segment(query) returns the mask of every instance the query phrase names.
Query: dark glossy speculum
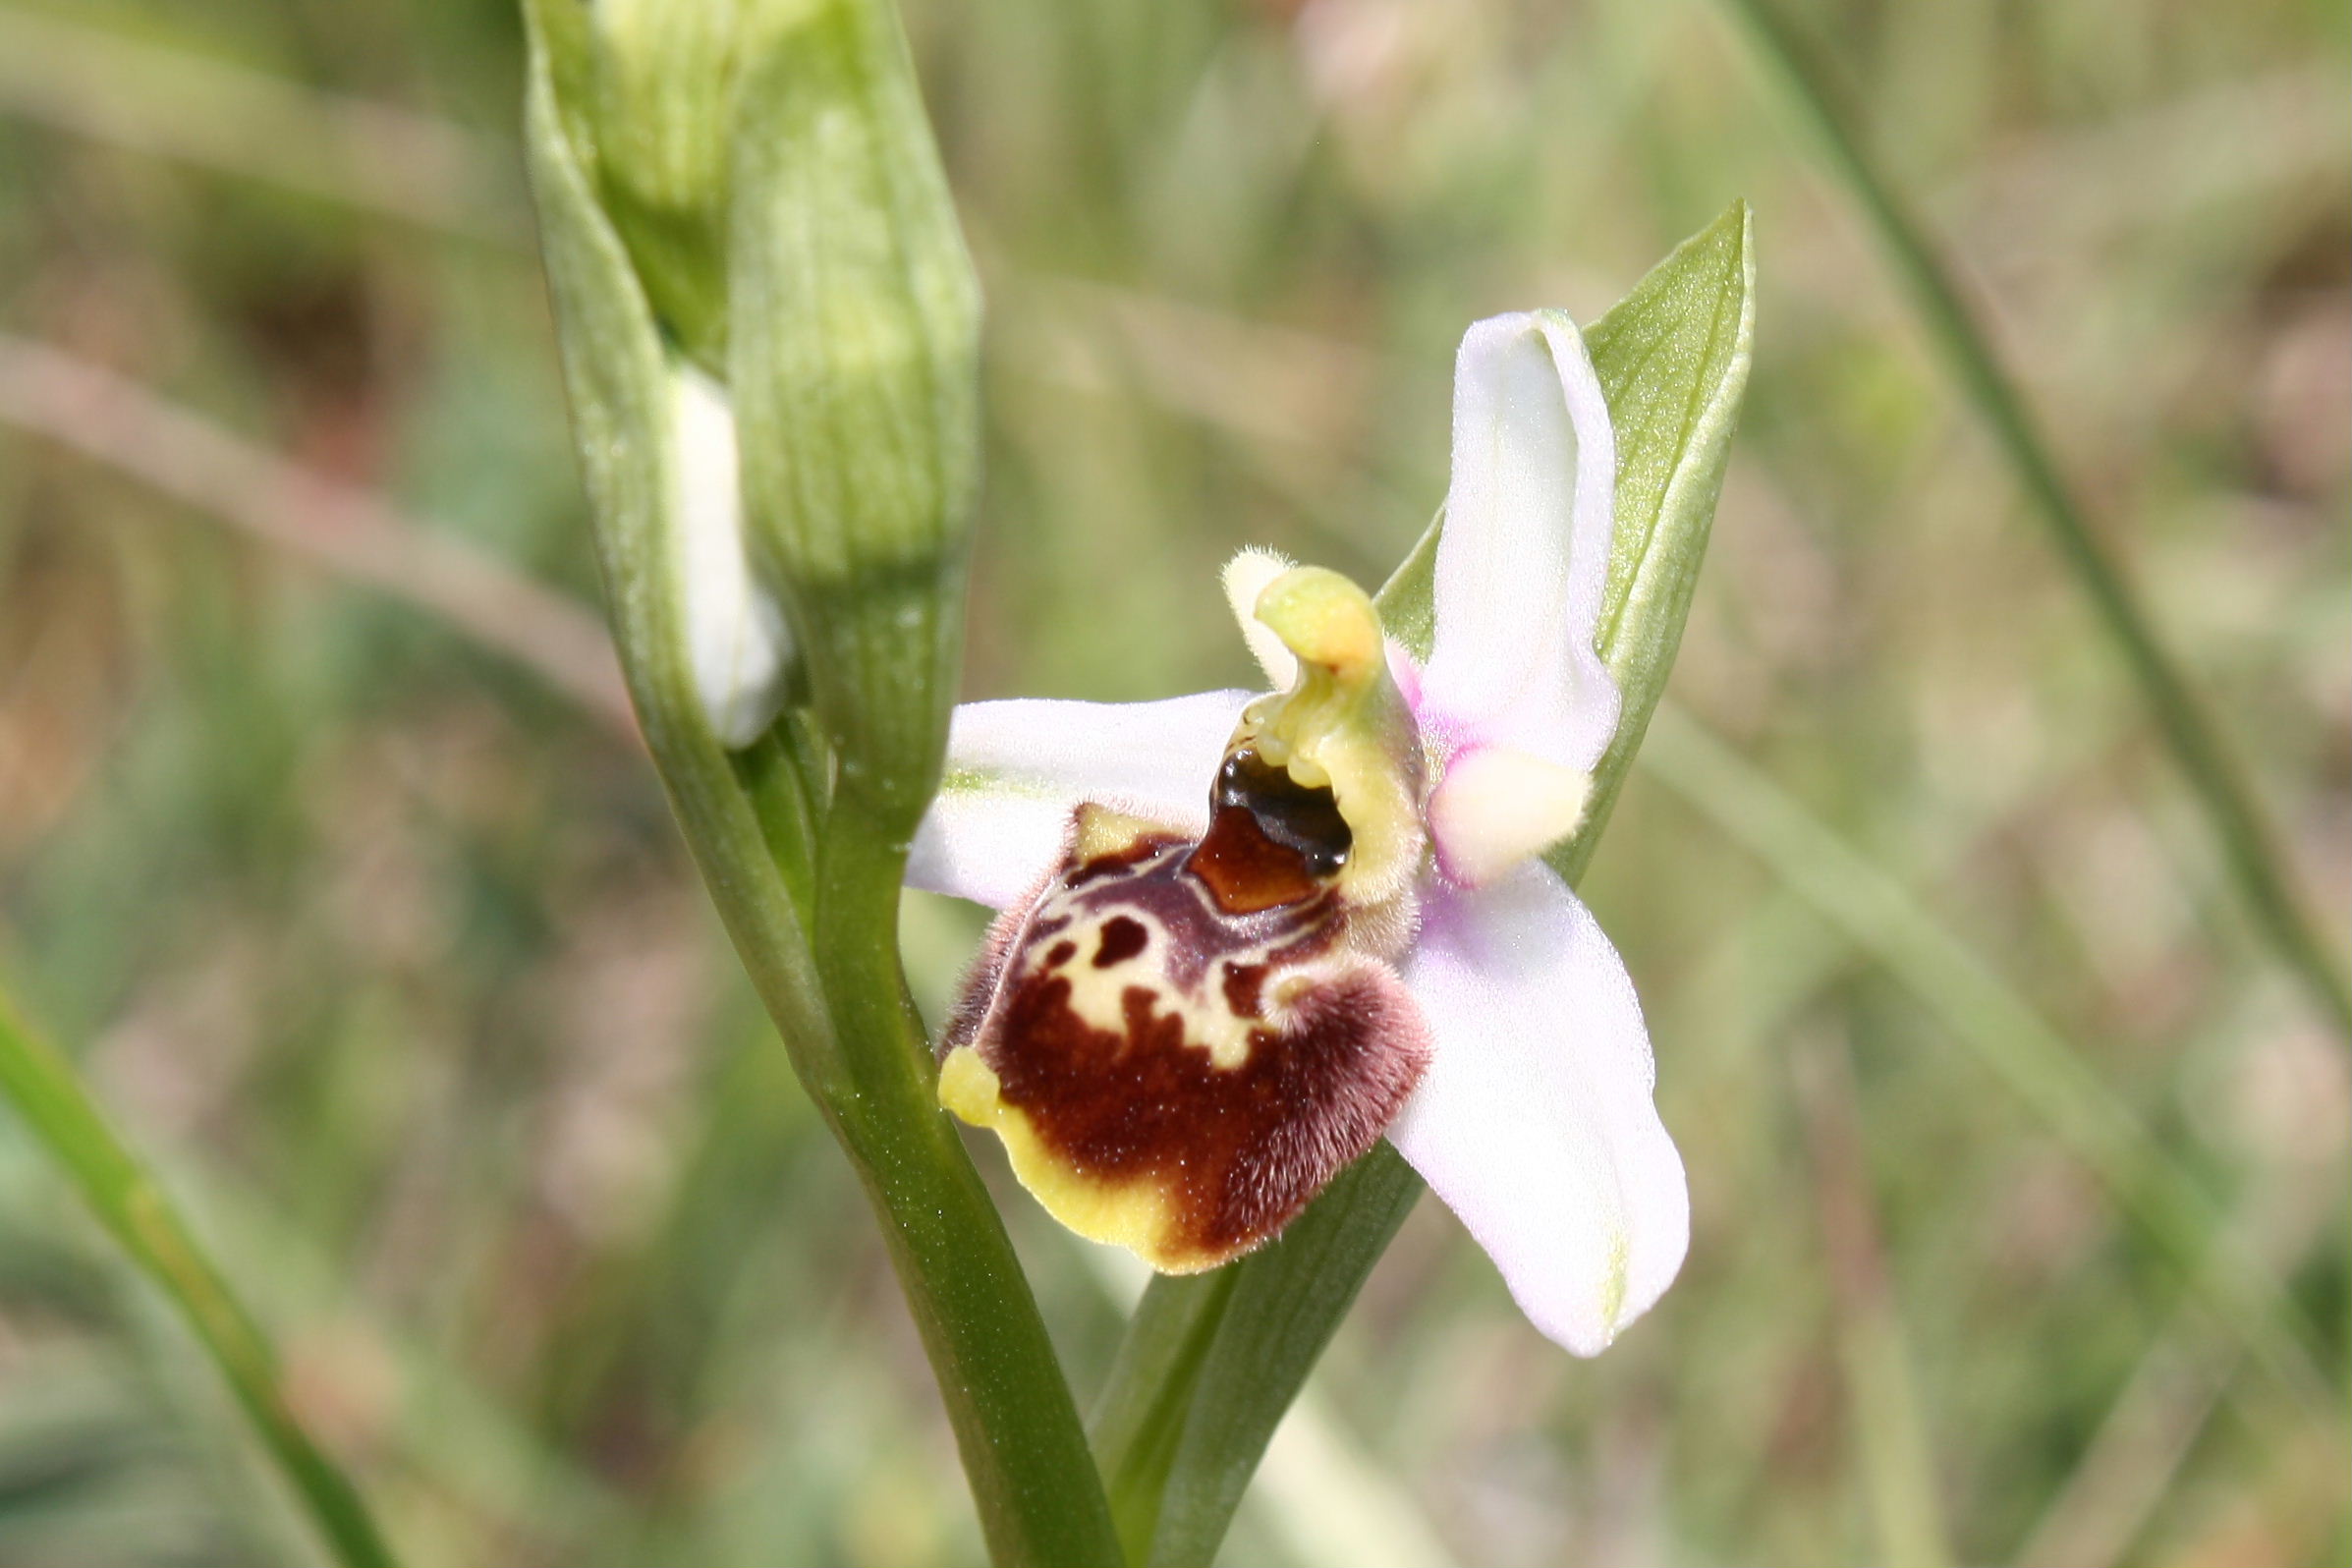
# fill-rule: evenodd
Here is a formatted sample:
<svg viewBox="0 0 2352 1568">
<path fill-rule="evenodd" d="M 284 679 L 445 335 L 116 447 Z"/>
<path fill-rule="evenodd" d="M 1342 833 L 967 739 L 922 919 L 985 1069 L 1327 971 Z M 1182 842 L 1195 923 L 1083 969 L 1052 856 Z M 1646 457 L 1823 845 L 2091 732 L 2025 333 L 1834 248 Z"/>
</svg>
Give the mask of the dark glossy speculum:
<svg viewBox="0 0 2352 1568">
<path fill-rule="evenodd" d="M 1221 768 L 1212 795 L 1212 823 L 1186 866 L 1206 884 L 1226 913 L 1243 914 L 1301 902 L 1321 890 L 1344 868 L 1354 837 L 1328 787 L 1310 788 L 1296 783 L 1287 771 L 1264 761 L 1255 751 L 1244 747 L 1230 755 Z"/>
<path fill-rule="evenodd" d="M 1267 839 L 1300 855 L 1307 873 L 1320 879 L 1335 875 L 1345 864 L 1354 837 L 1328 787 L 1310 788 L 1297 783 L 1286 770 L 1265 761 L 1256 751 L 1246 748 L 1229 755 L 1220 770 L 1212 796 L 1212 810 L 1240 807 L 1249 811 Z"/>
</svg>

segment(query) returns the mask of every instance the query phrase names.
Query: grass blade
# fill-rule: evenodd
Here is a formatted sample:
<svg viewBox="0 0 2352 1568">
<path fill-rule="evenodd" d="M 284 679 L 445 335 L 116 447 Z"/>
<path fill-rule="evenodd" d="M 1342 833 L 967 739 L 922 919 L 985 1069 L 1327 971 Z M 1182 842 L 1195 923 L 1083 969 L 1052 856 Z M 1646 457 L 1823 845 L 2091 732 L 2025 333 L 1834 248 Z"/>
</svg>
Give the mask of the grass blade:
<svg viewBox="0 0 2352 1568">
<path fill-rule="evenodd" d="M 1938 1482 L 1938 1467 L 1884 1250 L 1864 1146 L 1863 1113 L 1849 1046 L 1842 1036 L 1812 1040 L 1792 1057 L 1796 1095 L 1813 1174 L 1814 1202 L 1824 1254 L 1839 1360 L 1861 1485 L 1874 1526 L 1877 1558 L 1893 1568 L 1950 1568 L 1954 1561 Z"/>
<path fill-rule="evenodd" d="M 1801 39 L 1769 0 L 1725 0 L 1812 130 L 1833 173 L 1855 201 L 1925 325 L 1933 351 L 1987 423 L 2007 463 L 2149 705 L 2163 740 L 2213 830 L 2227 869 L 2260 932 L 2301 981 L 2339 1035 L 2352 1041 L 2352 980 L 2303 900 L 2248 782 L 2069 485 L 2036 420 L 1932 241 L 1863 146 Z"/>
<path fill-rule="evenodd" d="M 287 1401 L 269 1344 L 154 1180 L 115 1133 L 61 1055 L 27 1030 L 0 996 L 0 1084 L 57 1168 L 84 1198 L 110 1234 L 173 1306 L 216 1364 L 267 1450 L 338 1561 L 347 1568 L 389 1568 L 394 1560 L 354 1484 L 306 1432 Z"/>
<path fill-rule="evenodd" d="M 1777 784 L 1685 714 L 1668 704 L 1654 715 L 1644 756 L 1647 771 L 1763 864 L 1930 1008 L 2002 1084 L 2106 1185 L 2118 1202 L 2173 1259 L 2193 1287 L 2287 1389 L 2309 1400 L 2326 1401 L 2328 1385 L 2298 1317 L 2269 1270 L 2246 1257 L 2203 1186 L 2184 1173 L 2049 1022 L 1904 888 L 1780 789 Z"/>
</svg>

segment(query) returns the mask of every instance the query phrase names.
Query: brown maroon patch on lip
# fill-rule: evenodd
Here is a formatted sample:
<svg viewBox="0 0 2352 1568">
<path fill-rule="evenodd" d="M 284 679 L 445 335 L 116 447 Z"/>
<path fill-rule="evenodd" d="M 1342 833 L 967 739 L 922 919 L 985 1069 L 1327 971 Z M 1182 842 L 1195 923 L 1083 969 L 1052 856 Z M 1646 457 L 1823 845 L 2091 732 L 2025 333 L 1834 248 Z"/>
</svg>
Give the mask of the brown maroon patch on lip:
<svg viewBox="0 0 2352 1568">
<path fill-rule="evenodd" d="M 1127 846 L 1092 857 L 1068 874 L 1062 885 L 1066 889 L 1074 889 L 1095 880 L 1131 869 L 1169 848 L 1185 841 L 1173 834 L 1141 832 Z"/>
<path fill-rule="evenodd" d="M 1225 966 L 1222 986 L 1226 1004 L 1236 1017 L 1250 1019 L 1261 1018 L 1263 1006 L 1262 990 L 1268 968 L 1263 964 L 1237 964 L 1228 962 Z"/>
<path fill-rule="evenodd" d="M 997 1101 L 1019 1115 L 1041 1154 L 1078 1179 L 1109 1188 L 1148 1188 L 1168 1231 L 1137 1248 L 1162 1269 L 1212 1267 L 1267 1240 L 1392 1123 L 1428 1062 L 1428 1034 L 1417 1005 L 1386 962 L 1349 945 L 1354 912 L 1303 849 L 1277 841 L 1250 810 L 1220 799 L 1216 824 L 1199 846 L 1161 832 L 1141 833 L 1115 851 L 1079 861 L 1086 808 L 1076 818 L 1062 872 L 999 918 L 967 982 L 944 1044 L 971 1046 L 994 1075 Z M 1314 803 L 1287 802 L 1288 838 L 1314 839 Z"/>
<path fill-rule="evenodd" d="M 1399 1112 L 1428 1061 L 1426 1031 L 1416 1006 L 1393 972 L 1372 959 L 1339 957 L 1288 1008 L 1282 1025 L 1254 1028 L 1246 1061 L 1219 1069 L 1204 1046 L 1188 1041 L 1185 1020 L 1150 986 L 1128 986 L 1121 995 L 1121 1028 L 1097 1029 L 1071 1008 L 1072 981 L 1042 970 L 1010 977 L 976 1044 L 997 1077 L 1002 1100 L 1023 1112 L 1036 1136 L 1072 1169 L 1109 1184 L 1148 1181 L 1163 1196 L 1171 1226 L 1162 1255 L 1195 1267 L 1212 1266 L 1270 1238 L 1348 1163 L 1371 1148 Z"/>
<path fill-rule="evenodd" d="M 1149 943 L 1148 931 L 1143 924 L 1130 917 L 1121 915 L 1107 920 L 1101 927 L 1096 951 L 1091 963 L 1097 969 L 1111 968 L 1144 952 Z"/>
</svg>

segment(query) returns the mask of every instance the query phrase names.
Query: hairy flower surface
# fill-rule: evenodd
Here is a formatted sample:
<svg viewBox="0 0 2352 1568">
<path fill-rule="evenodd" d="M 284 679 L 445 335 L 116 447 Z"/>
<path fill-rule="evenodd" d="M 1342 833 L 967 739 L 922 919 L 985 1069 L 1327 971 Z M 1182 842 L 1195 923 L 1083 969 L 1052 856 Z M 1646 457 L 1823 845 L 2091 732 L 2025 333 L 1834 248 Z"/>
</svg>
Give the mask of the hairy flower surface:
<svg viewBox="0 0 2352 1568">
<path fill-rule="evenodd" d="M 1595 1355 L 1667 1287 L 1687 1247 L 1688 1200 L 1680 1159 L 1655 1112 L 1648 1037 L 1627 971 L 1588 911 L 1539 855 L 1574 830 L 1618 717 L 1618 696 L 1594 645 L 1611 533 L 1614 451 L 1607 411 L 1580 336 L 1560 313 L 1498 316 L 1470 328 L 1457 361 L 1451 480 L 1434 567 L 1432 643 L 1425 665 L 1386 636 L 1369 598 L 1344 577 L 1250 551 L 1226 571 L 1227 595 L 1275 692 L 1218 692 L 1136 705 L 1016 700 L 957 710 L 945 785 L 915 845 L 909 881 L 1002 910 L 942 1042 L 941 1100 L 960 1117 L 998 1132 L 1022 1182 L 1066 1225 L 1174 1273 L 1215 1266 L 1271 1238 L 1347 1163 L 1386 1135 L 1488 1252 L 1534 1324 L 1572 1352 Z"/>
</svg>

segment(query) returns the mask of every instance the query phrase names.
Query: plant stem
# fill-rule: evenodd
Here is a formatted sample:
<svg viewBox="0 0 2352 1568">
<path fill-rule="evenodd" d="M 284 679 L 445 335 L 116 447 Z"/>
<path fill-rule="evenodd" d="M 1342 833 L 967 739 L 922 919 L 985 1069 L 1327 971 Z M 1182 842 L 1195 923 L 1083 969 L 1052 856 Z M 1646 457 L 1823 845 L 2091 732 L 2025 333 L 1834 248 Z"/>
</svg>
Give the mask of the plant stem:
<svg viewBox="0 0 2352 1568">
<path fill-rule="evenodd" d="M 1053 1568 L 1114 1568 L 1124 1560 L 1067 1383 L 996 1209 L 935 1096 L 928 1037 L 904 986 L 895 935 L 905 846 L 882 835 L 851 802 L 830 812 L 819 853 L 815 956 L 838 1039 L 842 1080 L 819 1098 L 882 1216 L 899 1277 L 957 1428 L 962 1454 L 996 1562 Z"/>
<path fill-rule="evenodd" d="M 65 1059 L 22 1025 L 0 995 L 0 1088 L 17 1106 L 56 1167 L 73 1184 L 119 1245 L 164 1294 L 219 1369 L 267 1450 L 338 1562 L 349 1568 L 389 1568 L 394 1559 L 354 1484 L 310 1438 L 288 1403 L 269 1343 L 147 1170 L 116 1134 Z"/>
<path fill-rule="evenodd" d="M 2113 555 L 2091 526 L 2018 388 L 1999 361 L 1937 250 L 1865 149 L 1797 32 L 1769 0 L 1725 0 L 1812 130 L 1836 177 L 1856 202 L 1924 323 L 1934 351 L 1986 422 L 2058 551 L 2149 704 L 2161 736 L 2217 837 L 2227 870 L 2259 929 L 2340 1035 L 2352 1041 L 2352 980 L 2302 899 L 2251 789 L 2197 699 L 2177 660 L 2159 639 Z"/>
<path fill-rule="evenodd" d="M 573 148 L 554 90 L 550 26 L 578 21 L 578 10 L 547 0 L 528 12 L 535 31 L 528 108 L 534 182 L 569 389 L 614 637 L 644 737 L 704 883 L 803 1083 L 851 1159 L 871 1199 L 943 1396 L 992 1556 L 999 1564 L 1082 1568 L 1121 1561 L 1109 1515 L 1070 1393 L 1000 1219 L 930 1090 L 928 1053 L 905 995 L 894 928 L 905 835 L 876 830 L 891 818 L 855 795 L 868 774 L 826 754 L 798 717 L 745 753 L 729 753 L 711 730 L 690 662 L 672 358 L 628 256 Z M 944 685 L 934 721 L 944 736 Z"/>
<path fill-rule="evenodd" d="M 794 890 L 778 869 L 776 824 L 813 820 L 797 769 L 780 754 L 737 766 L 695 726 L 648 723 L 648 737 L 682 827 L 749 973 L 788 1043 L 794 1067 L 864 1182 L 941 1391 L 994 1562 L 1004 1567 L 1090 1568 L 1121 1562 L 1109 1515 L 1068 1386 L 997 1211 L 931 1092 L 926 1041 L 900 977 L 895 924 L 902 845 L 876 832 L 855 806 L 835 805 L 816 833 L 813 901 Z M 651 694 L 686 678 L 665 659 L 631 670 Z M 680 690 L 649 701 L 649 711 L 679 712 Z M 667 647 L 665 639 L 623 638 L 624 645 Z"/>
</svg>

